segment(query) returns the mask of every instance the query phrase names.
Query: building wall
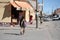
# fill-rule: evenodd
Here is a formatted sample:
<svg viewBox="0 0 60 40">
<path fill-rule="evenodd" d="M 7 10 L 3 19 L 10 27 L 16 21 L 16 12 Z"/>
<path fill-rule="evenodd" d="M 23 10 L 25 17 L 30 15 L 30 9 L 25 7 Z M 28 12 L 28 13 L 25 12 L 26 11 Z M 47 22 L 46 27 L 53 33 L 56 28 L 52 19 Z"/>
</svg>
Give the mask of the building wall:
<svg viewBox="0 0 60 40">
<path fill-rule="evenodd" d="M 11 0 L 0 0 L 0 2 L 9 2 Z"/>
<path fill-rule="evenodd" d="M 11 22 L 11 6 L 8 2 L 12 0 L 0 0 L 0 22 Z M 29 11 L 27 9 L 26 14 L 26 20 L 29 21 Z M 33 15 L 33 19 L 35 19 L 35 14 L 33 10 L 32 12 L 31 10 L 30 15 Z"/>
<path fill-rule="evenodd" d="M 1 1 L 1 0 L 0 1 L 1 2 L 0 4 L 0 22 L 11 22 L 11 8 L 9 3 L 5 3 L 3 2 L 2 1 L 4 0 Z M 7 1 L 8 0 L 6 0 L 6 1 Z"/>
<path fill-rule="evenodd" d="M 32 19 L 35 20 L 35 13 L 34 10 L 31 11 L 31 10 L 26 10 L 26 13 L 25 13 L 25 18 L 27 22 L 29 22 L 29 19 L 31 14 L 34 17 Z M 29 11 L 30 11 L 30 12 Z"/>
<path fill-rule="evenodd" d="M 26 10 L 25 19 L 28 23 L 29 21 L 29 10 Z"/>
<path fill-rule="evenodd" d="M 54 12 L 54 14 L 60 14 L 60 8 L 57 8 Z"/>
</svg>

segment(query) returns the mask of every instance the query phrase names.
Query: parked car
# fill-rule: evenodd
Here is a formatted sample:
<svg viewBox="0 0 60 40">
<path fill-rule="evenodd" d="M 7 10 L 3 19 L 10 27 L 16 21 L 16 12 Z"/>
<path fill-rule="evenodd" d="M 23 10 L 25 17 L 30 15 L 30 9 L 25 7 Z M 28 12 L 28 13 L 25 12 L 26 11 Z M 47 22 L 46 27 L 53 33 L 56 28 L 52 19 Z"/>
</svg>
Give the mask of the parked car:
<svg viewBox="0 0 60 40">
<path fill-rule="evenodd" d="M 50 17 L 46 16 L 44 18 L 43 16 L 43 21 L 48 21 L 52 20 Z"/>
<path fill-rule="evenodd" d="M 59 16 L 56 15 L 52 17 L 52 19 L 53 21 L 58 20 L 60 20 L 60 16 L 58 15 Z"/>
</svg>

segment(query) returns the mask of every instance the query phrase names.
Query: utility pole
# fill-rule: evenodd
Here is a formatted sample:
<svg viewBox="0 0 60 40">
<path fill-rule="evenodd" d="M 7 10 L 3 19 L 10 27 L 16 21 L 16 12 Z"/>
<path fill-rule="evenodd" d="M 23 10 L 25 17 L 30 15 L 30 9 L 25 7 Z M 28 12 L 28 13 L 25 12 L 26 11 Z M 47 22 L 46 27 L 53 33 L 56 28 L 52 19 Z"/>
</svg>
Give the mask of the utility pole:
<svg viewBox="0 0 60 40">
<path fill-rule="evenodd" d="M 42 8 L 40 12 L 40 22 L 42 25 L 42 19 L 43 7 L 43 0 L 42 0 L 42 4 L 41 8 Z"/>
<path fill-rule="evenodd" d="M 38 18 L 37 14 L 38 10 L 38 0 L 36 0 L 36 15 L 35 13 L 36 21 L 36 28 L 38 28 Z"/>
</svg>

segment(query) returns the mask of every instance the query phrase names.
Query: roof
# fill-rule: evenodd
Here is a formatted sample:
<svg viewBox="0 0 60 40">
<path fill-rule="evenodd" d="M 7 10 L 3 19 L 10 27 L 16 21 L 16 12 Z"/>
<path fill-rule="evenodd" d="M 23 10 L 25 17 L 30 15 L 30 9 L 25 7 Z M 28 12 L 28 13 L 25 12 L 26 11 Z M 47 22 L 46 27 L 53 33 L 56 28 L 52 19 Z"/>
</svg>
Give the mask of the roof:
<svg viewBox="0 0 60 40">
<path fill-rule="evenodd" d="M 10 2 L 11 4 L 12 5 L 17 8 L 20 7 L 26 9 L 32 9 L 31 5 L 26 2 L 16 1 L 14 2 Z"/>
</svg>

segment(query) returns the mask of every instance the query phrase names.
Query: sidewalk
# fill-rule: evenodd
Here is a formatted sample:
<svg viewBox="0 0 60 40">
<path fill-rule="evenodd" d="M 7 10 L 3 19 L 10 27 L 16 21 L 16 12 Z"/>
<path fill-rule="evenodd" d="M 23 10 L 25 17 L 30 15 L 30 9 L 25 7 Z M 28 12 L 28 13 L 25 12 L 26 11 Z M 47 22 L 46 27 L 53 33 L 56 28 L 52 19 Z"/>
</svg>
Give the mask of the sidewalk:
<svg viewBox="0 0 60 40">
<path fill-rule="evenodd" d="M 4 26 L 0 26 L 0 30 L 2 30 L 7 29 L 5 30 L 12 29 L 20 29 L 19 25 L 15 25 L 15 27 L 14 27 L 10 25 L 2 25 Z M 26 29 L 36 29 L 36 24 L 34 20 L 33 24 L 27 23 L 26 24 Z M 40 29 L 47 28 L 47 27 L 49 23 L 50 22 L 43 22 L 42 24 L 38 23 L 38 29 Z"/>
<path fill-rule="evenodd" d="M 24 35 L 19 35 L 19 33 L 20 31 L 19 31 L 20 30 L 20 27 L 0 27 L 0 38 L 1 40 L 52 40 L 52 37 L 50 35 L 47 29 L 44 29 L 44 28 L 43 29 L 40 29 L 38 28 L 38 30 L 34 26 L 31 25 L 31 26 L 28 25 L 29 27 L 26 27 L 26 31 Z M 32 26 L 32 27 L 31 27 Z"/>
<path fill-rule="evenodd" d="M 43 24 L 39 24 L 39 26 L 36 30 L 35 23 L 31 24 L 33 25 L 27 25 L 26 30 L 24 35 L 20 35 L 20 28 L 17 24 L 15 27 L 0 27 L 0 39 L 3 40 L 59 40 L 60 38 L 59 39 L 60 35 L 59 37 L 60 33 L 60 31 L 59 33 L 60 29 L 57 29 L 57 30 L 52 26 L 56 25 L 52 23 L 54 22 L 44 22 Z"/>
</svg>

